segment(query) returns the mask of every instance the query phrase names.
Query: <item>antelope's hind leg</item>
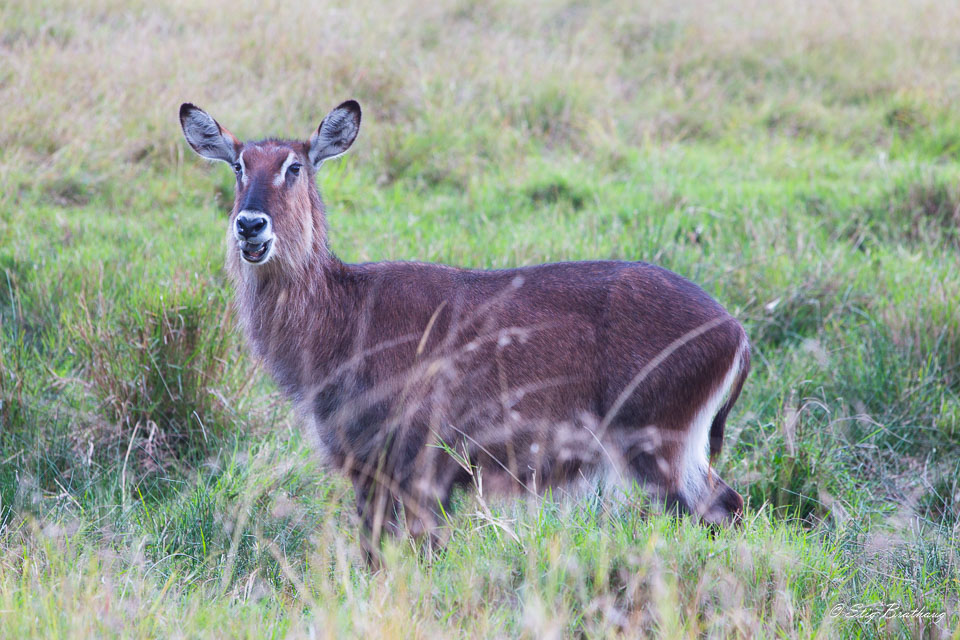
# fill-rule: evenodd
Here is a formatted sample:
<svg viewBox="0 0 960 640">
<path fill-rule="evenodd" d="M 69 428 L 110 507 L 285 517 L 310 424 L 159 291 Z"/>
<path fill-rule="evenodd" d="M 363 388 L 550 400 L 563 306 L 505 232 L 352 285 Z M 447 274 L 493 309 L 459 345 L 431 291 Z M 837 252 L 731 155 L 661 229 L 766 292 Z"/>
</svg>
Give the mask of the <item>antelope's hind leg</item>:
<svg viewBox="0 0 960 640">
<path fill-rule="evenodd" d="M 743 500 L 739 494 L 717 476 L 710 463 L 710 455 L 719 451 L 726 415 L 736 400 L 746 374 L 746 351 L 742 348 L 735 353 L 721 380 L 712 384 L 702 382 L 701 387 L 709 390 L 689 404 L 686 411 L 670 416 L 660 416 L 660 423 L 654 427 L 645 427 L 632 433 L 626 450 L 635 478 L 664 502 L 668 510 L 675 510 L 697 516 L 703 524 L 724 526 L 737 524 L 743 515 Z"/>
<path fill-rule="evenodd" d="M 671 431 L 667 431 L 665 440 L 652 448 L 648 443 L 643 446 L 648 449 L 637 451 L 636 445 L 631 452 L 629 468 L 634 478 L 650 499 L 660 502 L 668 513 L 695 515 L 704 525 L 726 526 L 738 524 L 743 514 L 743 501 L 740 495 L 722 480 L 709 465 L 706 452 L 693 468 L 684 465 L 684 442 L 670 442 Z"/>
<path fill-rule="evenodd" d="M 666 511 L 678 515 L 691 512 L 690 506 L 680 488 L 678 481 L 678 461 L 683 443 L 671 432 L 651 427 L 647 427 L 632 435 L 625 449 L 626 457 L 629 461 L 628 467 L 633 479 L 642 490 L 645 497 L 653 502 L 652 506 L 656 508 L 657 504 Z"/>
<path fill-rule="evenodd" d="M 739 525 L 742 519 L 744 503 L 741 495 L 724 482 L 712 469 L 707 484 L 708 492 L 702 500 L 696 511 L 701 521 L 705 524 L 723 527 Z"/>
</svg>

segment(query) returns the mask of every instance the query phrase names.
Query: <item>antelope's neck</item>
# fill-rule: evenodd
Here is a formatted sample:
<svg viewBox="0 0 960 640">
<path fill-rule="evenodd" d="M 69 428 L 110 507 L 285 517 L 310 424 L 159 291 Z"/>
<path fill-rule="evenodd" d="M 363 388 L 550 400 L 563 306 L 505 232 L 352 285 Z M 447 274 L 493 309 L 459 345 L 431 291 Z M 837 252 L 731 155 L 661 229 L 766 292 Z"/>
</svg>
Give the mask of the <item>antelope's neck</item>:
<svg viewBox="0 0 960 640">
<path fill-rule="evenodd" d="M 321 353 L 329 344 L 337 342 L 337 336 L 342 327 L 331 310 L 338 308 L 341 288 L 336 275 L 342 265 L 328 253 L 301 273 L 293 274 L 277 269 L 244 268 L 236 279 L 236 303 L 243 327 L 255 355 L 261 358 L 283 392 L 295 399 L 303 397 L 304 388 L 326 373 L 316 370 L 317 363 L 324 361 Z"/>
</svg>

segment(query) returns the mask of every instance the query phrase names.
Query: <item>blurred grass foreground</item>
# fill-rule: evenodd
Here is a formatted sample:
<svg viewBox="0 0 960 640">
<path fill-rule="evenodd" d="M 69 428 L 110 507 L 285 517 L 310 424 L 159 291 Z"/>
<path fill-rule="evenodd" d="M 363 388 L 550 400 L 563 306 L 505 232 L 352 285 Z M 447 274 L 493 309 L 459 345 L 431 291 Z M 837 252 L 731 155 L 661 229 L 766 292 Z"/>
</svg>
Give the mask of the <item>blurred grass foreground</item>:
<svg viewBox="0 0 960 640">
<path fill-rule="evenodd" d="M 318 3 L 53 1 L 7 0 L 0 13 L 0 637 L 790 637 L 959 637 L 960 612 L 960 4 L 928 0 L 608 1 Z M 743 529 L 711 535 L 692 522 L 612 508 L 602 501 L 456 499 L 446 551 L 428 563 L 406 538 L 388 544 L 386 569 L 372 574 L 360 554 L 349 485 L 316 465 L 287 404 L 245 350 L 234 321 L 222 266 L 225 213 L 232 199 L 232 175 L 193 156 L 182 139 L 175 113 L 183 100 L 201 105 L 240 137 L 308 136 L 331 106 L 352 96 L 364 106 L 363 130 L 351 154 L 321 171 L 334 251 L 345 260 L 415 259 L 495 268 L 555 260 L 610 258 L 653 261 L 695 280 L 743 321 L 754 344 L 754 370 L 730 423 L 718 470 L 749 502 Z"/>
</svg>

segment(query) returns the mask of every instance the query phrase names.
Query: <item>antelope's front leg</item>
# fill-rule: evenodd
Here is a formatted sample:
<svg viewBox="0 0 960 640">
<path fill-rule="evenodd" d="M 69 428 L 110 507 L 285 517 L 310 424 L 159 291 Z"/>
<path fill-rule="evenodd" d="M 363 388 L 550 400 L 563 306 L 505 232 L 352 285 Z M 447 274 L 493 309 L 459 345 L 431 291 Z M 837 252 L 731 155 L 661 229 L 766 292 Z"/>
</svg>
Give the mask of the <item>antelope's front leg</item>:
<svg viewBox="0 0 960 640">
<path fill-rule="evenodd" d="M 360 541 L 367 563 L 376 570 L 382 566 L 381 542 L 384 533 L 394 536 L 399 535 L 398 512 L 400 502 L 389 490 L 381 484 L 366 478 L 354 477 L 353 481 L 357 503 L 357 510 L 361 525 Z"/>
<path fill-rule="evenodd" d="M 450 474 L 434 467 L 429 472 L 420 474 L 407 484 L 408 490 L 404 492 L 403 500 L 407 531 L 419 543 L 425 558 L 430 559 L 434 553 L 445 546 L 450 536 L 449 528 L 443 526 L 445 514 L 449 512 L 453 483 Z"/>
</svg>

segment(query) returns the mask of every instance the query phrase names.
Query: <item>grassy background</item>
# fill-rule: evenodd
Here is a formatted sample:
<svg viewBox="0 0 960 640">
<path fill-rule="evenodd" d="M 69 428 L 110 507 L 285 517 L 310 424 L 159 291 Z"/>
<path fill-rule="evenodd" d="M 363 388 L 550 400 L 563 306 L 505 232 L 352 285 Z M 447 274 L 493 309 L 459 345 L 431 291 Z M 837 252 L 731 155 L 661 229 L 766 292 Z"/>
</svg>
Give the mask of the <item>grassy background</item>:
<svg viewBox="0 0 960 640">
<path fill-rule="evenodd" d="M 960 6 L 932 0 L 769 0 L 527 3 L 408 0 L 341 4 L 92 0 L 79 3 L 13 0 L 0 4 L 0 508 L 0 637 L 128 637 L 549 637 L 564 636 L 951 637 L 960 624 L 960 114 Z M 360 558 L 349 486 L 316 467 L 285 402 L 247 354 L 234 327 L 222 265 L 225 212 L 233 195 L 230 171 L 195 159 L 181 138 L 175 112 L 183 100 L 202 105 L 240 137 L 306 136 L 332 106 L 349 96 L 364 105 L 364 126 L 354 152 L 321 172 L 334 248 L 346 261 L 416 258 L 485 268 L 603 257 L 655 261 L 698 282 L 743 320 L 754 343 L 754 370 L 731 421 L 718 471 L 750 501 L 744 528 L 712 537 L 693 523 L 610 508 L 601 503 L 485 501 L 472 493 L 460 496 L 447 552 L 428 564 L 405 539 L 388 547 L 388 569 L 371 575 Z M 876 619 L 884 606 L 923 610 L 936 618 Z M 867 607 L 875 617 L 832 615 L 838 606 Z"/>
</svg>

